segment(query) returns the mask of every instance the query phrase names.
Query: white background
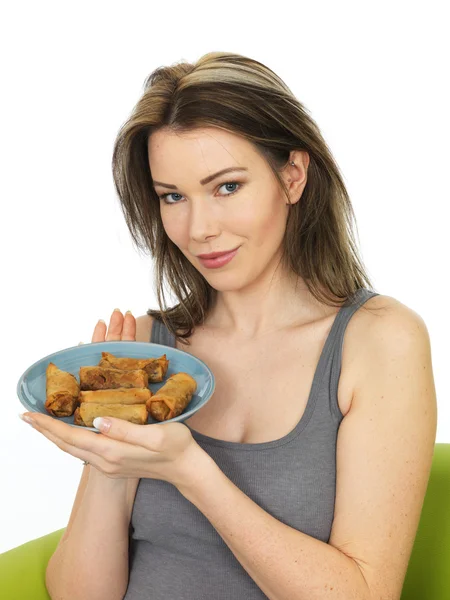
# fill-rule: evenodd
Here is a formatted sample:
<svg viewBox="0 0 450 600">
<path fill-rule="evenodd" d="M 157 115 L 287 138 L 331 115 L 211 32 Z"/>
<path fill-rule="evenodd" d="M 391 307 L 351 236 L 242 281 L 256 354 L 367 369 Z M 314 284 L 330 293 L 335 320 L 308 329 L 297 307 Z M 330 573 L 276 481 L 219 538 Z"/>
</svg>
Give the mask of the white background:
<svg viewBox="0 0 450 600">
<path fill-rule="evenodd" d="M 1 85 L 0 99 L 2 312 L 2 390 L 0 552 L 66 525 L 82 471 L 82 462 L 63 452 L 17 417 L 24 410 L 16 395 L 16 382 L 27 367 L 49 353 L 90 340 L 97 319 L 107 319 L 116 306 L 137 316 L 156 306 L 151 259 L 138 254 L 132 244 L 114 192 L 110 164 L 114 137 L 141 94 L 145 77 L 157 67 L 182 60 L 194 61 L 210 50 L 237 52 L 263 62 L 281 76 L 317 122 L 342 171 L 355 209 L 362 257 L 378 291 L 401 301 L 423 317 L 431 335 L 438 404 L 438 442 L 450 442 L 450 411 L 448 397 L 448 353 L 449 163 L 448 22 L 444 17 L 445 3 L 395 2 L 282 2 L 265 11 L 260 3 L 97 2 L 6 2 L 0 15 Z"/>
</svg>

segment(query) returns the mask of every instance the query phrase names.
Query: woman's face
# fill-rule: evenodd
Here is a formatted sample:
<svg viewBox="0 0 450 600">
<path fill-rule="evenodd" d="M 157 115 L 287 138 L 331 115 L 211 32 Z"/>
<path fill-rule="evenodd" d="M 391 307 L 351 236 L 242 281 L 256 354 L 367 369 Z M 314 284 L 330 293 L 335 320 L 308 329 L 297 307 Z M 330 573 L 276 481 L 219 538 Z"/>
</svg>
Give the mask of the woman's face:
<svg viewBox="0 0 450 600">
<path fill-rule="evenodd" d="M 154 188 L 160 199 L 160 208 L 163 225 L 168 236 L 192 264 L 205 278 L 212 287 L 219 291 L 239 290 L 249 285 L 266 272 L 273 269 L 279 261 L 289 208 L 287 200 L 270 168 L 249 142 L 239 136 L 217 128 L 209 127 L 181 134 L 160 130 L 151 135 L 148 142 L 149 162 Z M 222 262 L 202 260 L 199 255 L 235 250 L 232 260 Z M 294 181 L 292 202 L 297 201 L 306 182 L 306 171 L 305 176 L 303 183 Z M 244 169 L 227 172 L 209 181 L 200 182 L 225 168 Z M 295 167 L 288 167 L 285 174 L 295 178 Z M 299 167 L 303 167 L 302 160 L 295 160 Z"/>
</svg>

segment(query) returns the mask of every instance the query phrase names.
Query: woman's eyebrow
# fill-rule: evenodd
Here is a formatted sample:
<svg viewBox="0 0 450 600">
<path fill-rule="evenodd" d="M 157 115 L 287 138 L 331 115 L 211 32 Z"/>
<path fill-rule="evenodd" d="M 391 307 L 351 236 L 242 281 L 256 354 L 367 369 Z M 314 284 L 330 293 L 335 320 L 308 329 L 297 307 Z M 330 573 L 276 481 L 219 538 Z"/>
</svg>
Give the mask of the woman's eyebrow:
<svg viewBox="0 0 450 600">
<path fill-rule="evenodd" d="M 248 171 L 248 168 L 242 167 L 230 167 L 219 171 L 199 181 L 201 185 L 205 185 L 210 182 L 217 177 L 228 172 L 237 171 Z M 168 188 L 169 189 L 177 189 L 176 185 L 164 183 L 153 180 L 153 184 Z"/>
</svg>

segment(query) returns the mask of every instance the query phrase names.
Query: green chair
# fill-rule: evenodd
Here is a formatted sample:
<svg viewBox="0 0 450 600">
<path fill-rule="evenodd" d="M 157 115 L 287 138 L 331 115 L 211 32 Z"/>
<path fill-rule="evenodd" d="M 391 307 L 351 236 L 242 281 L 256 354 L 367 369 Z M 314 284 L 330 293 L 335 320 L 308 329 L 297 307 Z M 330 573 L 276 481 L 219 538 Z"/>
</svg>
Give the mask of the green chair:
<svg viewBox="0 0 450 600">
<path fill-rule="evenodd" d="M 450 443 L 440 443 L 435 445 L 435 449 L 430 477 L 418 530 L 405 581 L 401 600 L 450 600 Z M 45 585 L 45 571 L 49 558 L 53 553 L 64 531 L 62 529 L 28 542 L 0 555 L 0 600 L 50 600 Z"/>
</svg>

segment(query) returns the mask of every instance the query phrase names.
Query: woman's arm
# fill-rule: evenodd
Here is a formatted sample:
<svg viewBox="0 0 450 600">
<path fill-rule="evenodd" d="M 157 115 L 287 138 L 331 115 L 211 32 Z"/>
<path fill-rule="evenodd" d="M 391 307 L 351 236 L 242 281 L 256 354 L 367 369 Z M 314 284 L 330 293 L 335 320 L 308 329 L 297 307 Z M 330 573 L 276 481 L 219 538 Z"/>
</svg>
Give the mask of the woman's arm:
<svg viewBox="0 0 450 600">
<path fill-rule="evenodd" d="M 206 516 L 244 568 L 270 600 L 399 600 L 419 520 L 430 472 L 436 433 L 436 401 L 428 333 L 421 318 L 402 305 L 387 317 L 378 318 L 366 337 L 363 351 L 366 368 L 362 368 L 351 408 L 340 427 L 337 445 L 337 490 L 334 520 L 329 543 L 325 543 L 282 523 L 263 510 L 228 479 L 213 461 L 199 454 L 197 464 L 203 475 L 193 487 L 178 487 L 179 491 Z"/>
<path fill-rule="evenodd" d="M 121 600 L 125 594 L 128 582 L 128 563 L 129 525 L 133 503 L 139 479 L 112 479 L 87 465 L 84 469 L 67 529 L 48 564 L 46 574 L 46 585 L 52 600 Z"/>
</svg>

